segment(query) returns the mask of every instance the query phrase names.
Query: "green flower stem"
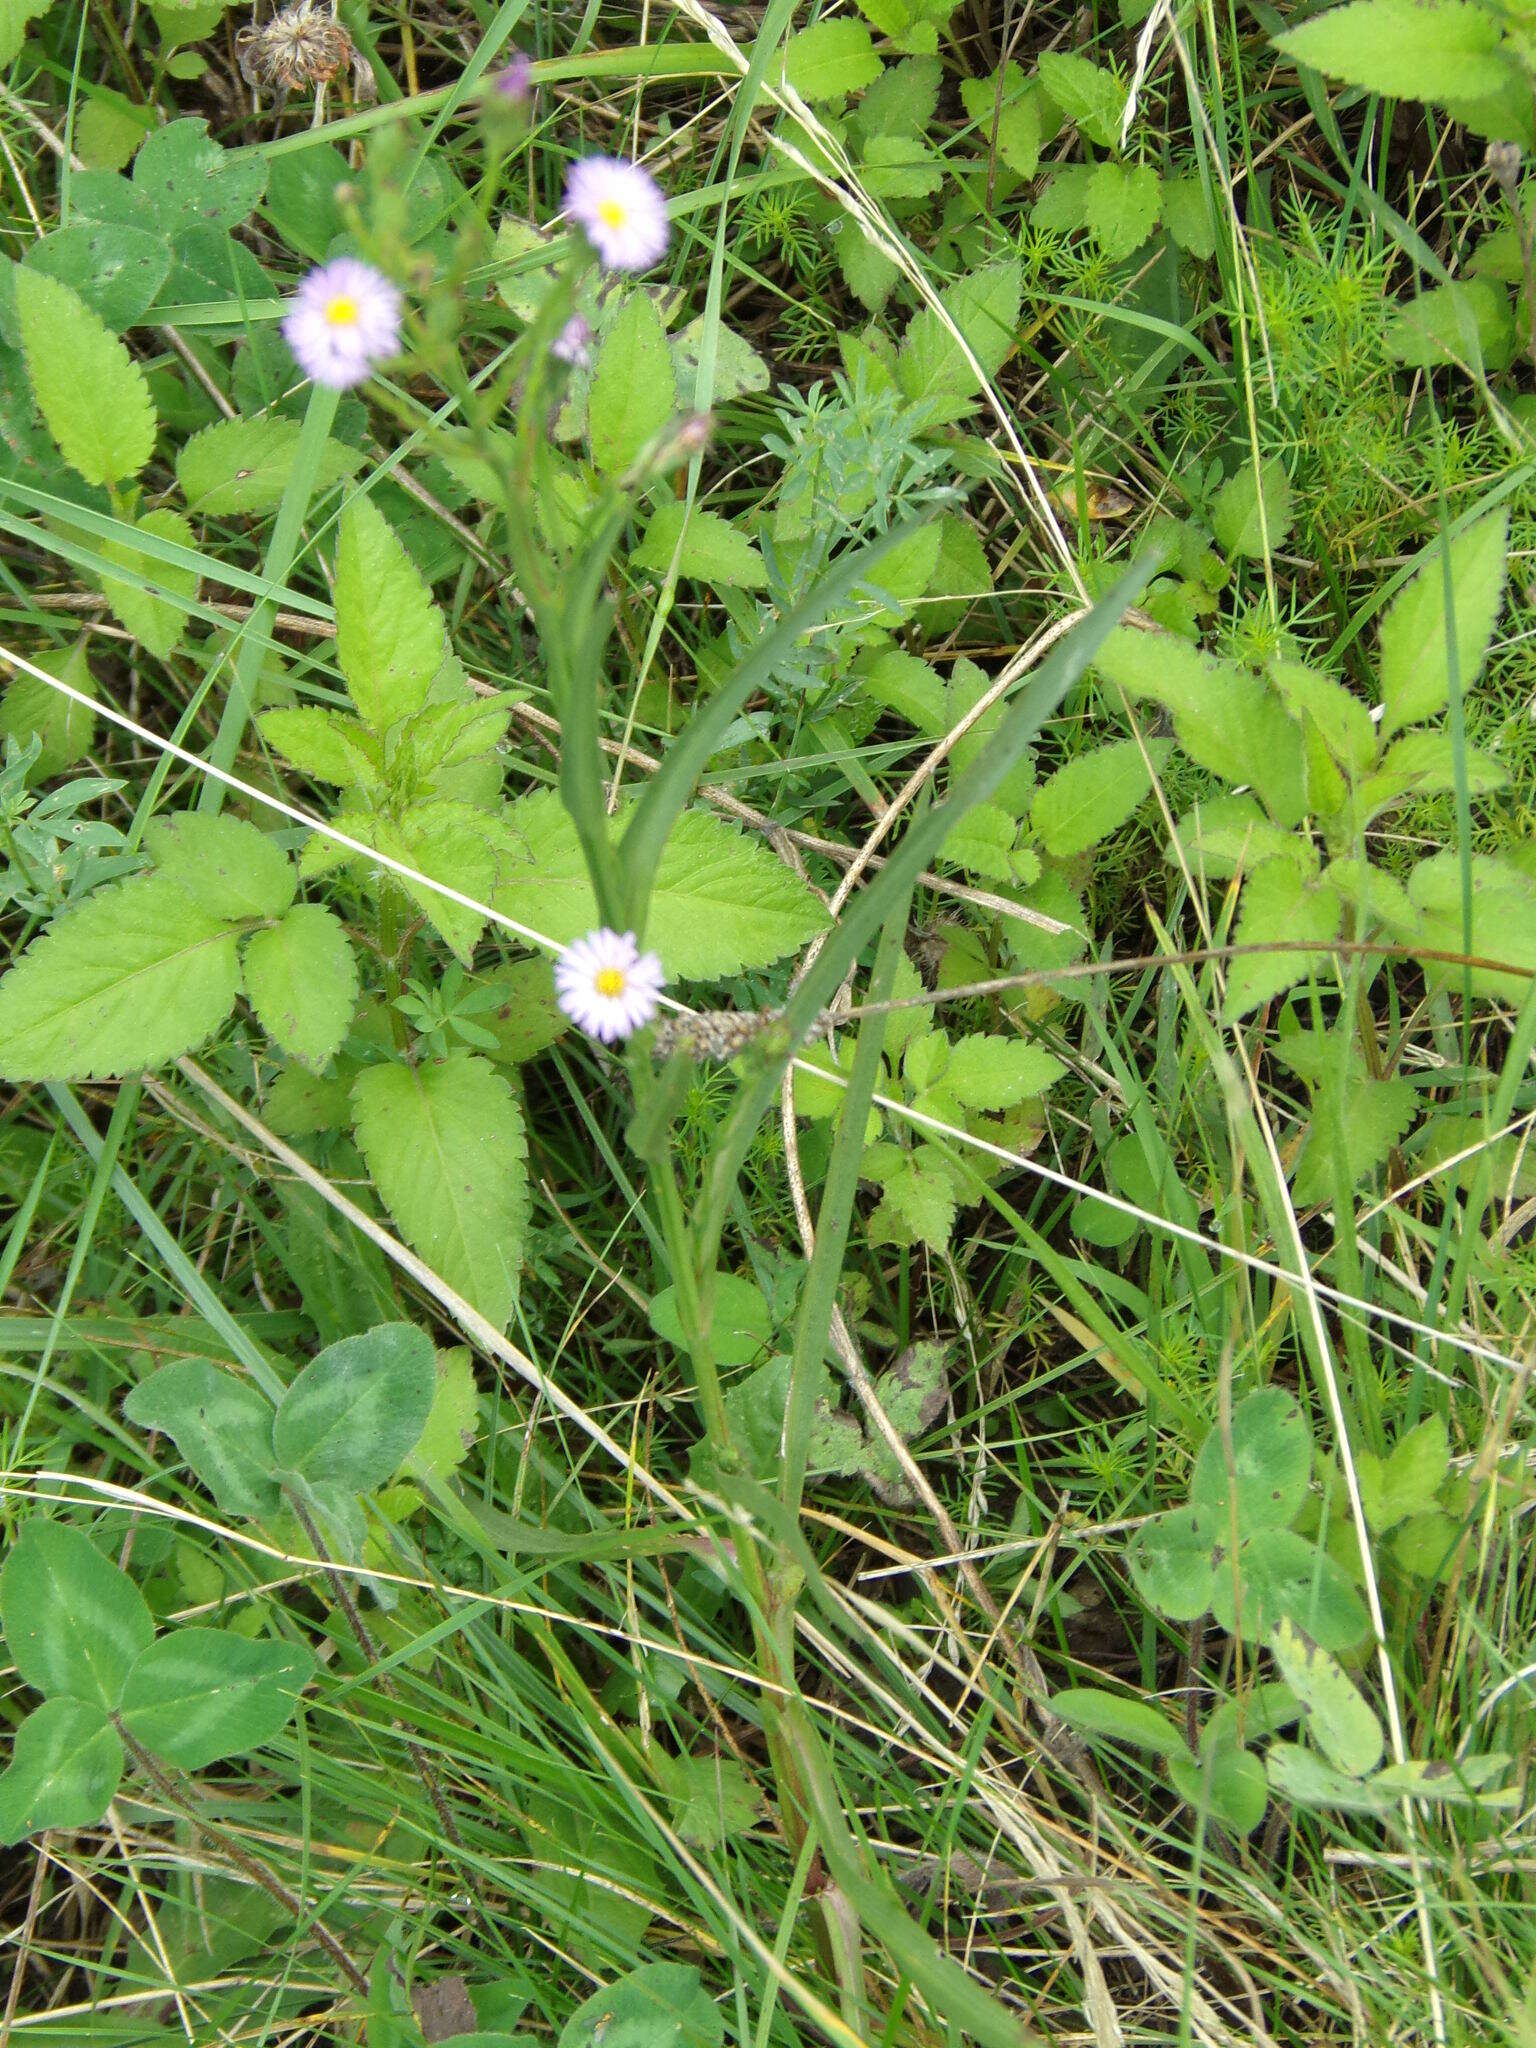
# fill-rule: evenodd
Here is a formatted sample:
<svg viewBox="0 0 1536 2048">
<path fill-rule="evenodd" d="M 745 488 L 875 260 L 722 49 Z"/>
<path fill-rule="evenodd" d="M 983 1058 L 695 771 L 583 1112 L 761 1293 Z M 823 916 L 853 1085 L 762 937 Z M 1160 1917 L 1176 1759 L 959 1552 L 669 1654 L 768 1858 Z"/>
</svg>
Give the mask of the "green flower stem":
<svg viewBox="0 0 1536 2048">
<path fill-rule="evenodd" d="M 335 416 L 340 393 L 328 387 L 312 384 L 292 469 L 278 510 L 263 564 L 263 579 L 268 589 L 253 607 L 237 640 L 233 676 L 209 757 L 210 765 L 225 771 L 232 769 L 254 708 L 256 687 L 279 597 L 293 567 L 303 522 L 318 478 L 325 445 Z M 222 809 L 225 786 L 214 777 L 205 777 L 199 794 L 198 809 L 211 815 Z"/>
</svg>

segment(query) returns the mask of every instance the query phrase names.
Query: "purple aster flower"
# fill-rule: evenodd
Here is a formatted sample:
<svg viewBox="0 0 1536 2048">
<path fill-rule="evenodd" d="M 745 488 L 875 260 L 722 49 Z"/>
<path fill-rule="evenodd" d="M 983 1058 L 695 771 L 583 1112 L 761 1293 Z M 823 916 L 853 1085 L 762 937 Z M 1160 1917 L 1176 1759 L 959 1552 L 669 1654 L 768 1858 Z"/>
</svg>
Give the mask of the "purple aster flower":
<svg viewBox="0 0 1536 2048">
<path fill-rule="evenodd" d="M 527 54 L 520 51 L 494 76 L 493 85 L 497 96 L 504 102 L 520 106 L 528 103 L 532 93 L 532 64 Z"/>
<path fill-rule="evenodd" d="M 665 975 L 658 954 L 640 953 L 635 935 L 601 928 L 565 947 L 555 963 L 554 976 L 559 1007 L 581 1030 L 609 1045 L 628 1037 L 645 1026 L 655 1015 Z"/>
<path fill-rule="evenodd" d="M 580 160 L 569 169 L 565 190 L 565 213 L 582 228 L 603 266 L 612 271 L 641 272 L 653 266 L 665 252 L 670 235 L 664 195 L 650 174 L 629 160 L 596 156 Z"/>
<path fill-rule="evenodd" d="M 592 329 L 586 318 L 578 313 L 573 313 L 551 345 L 551 352 L 556 359 L 575 368 L 585 368 L 590 365 Z"/>
<path fill-rule="evenodd" d="M 403 302 L 399 290 L 375 268 L 357 258 L 339 257 L 310 272 L 299 285 L 283 321 L 283 334 L 303 370 L 317 384 L 342 391 L 365 382 L 376 366 L 399 352 Z"/>
</svg>

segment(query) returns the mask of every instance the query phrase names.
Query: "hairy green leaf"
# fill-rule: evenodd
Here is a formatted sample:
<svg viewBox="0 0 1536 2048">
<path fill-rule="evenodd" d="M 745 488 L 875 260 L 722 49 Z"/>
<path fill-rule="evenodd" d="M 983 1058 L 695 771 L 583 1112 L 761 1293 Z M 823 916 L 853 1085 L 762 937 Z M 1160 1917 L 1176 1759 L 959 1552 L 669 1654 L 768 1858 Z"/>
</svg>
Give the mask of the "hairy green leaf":
<svg viewBox="0 0 1536 2048">
<path fill-rule="evenodd" d="M 110 1709 L 116 1705 L 131 1665 L 153 1637 L 153 1624 L 142 1594 L 127 1574 L 108 1561 L 84 1533 L 70 1525 L 33 1516 L 23 1524 L 0 1570 L 0 1625 L 21 1679 L 39 1692 L 82 1700 Z"/>
<path fill-rule="evenodd" d="M 254 933 L 245 950 L 243 969 L 246 994 L 260 1022 L 285 1053 L 318 1071 L 324 1068 L 340 1046 L 356 1003 L 358 984 L 356 964 L 346 930 L 332 912 L 322 906 L 308 903 L 293 906 L 278 923 Z"/>
<path fill-rule="evenodd" d="M 116 484 L 136 474 L 151 457 L 157 429 L 155 410 L 143 372 L 103 321 L 68 286 L 34 268 L 23 265 L 14 271 L 16 309 L 29 373 L 42 417 L 67 462 L 91 485 Z"/>
<path fill-rule="evenodd" d="M 304 1646 L 243 1637 L 227 1630 L 190 1626 L 164 1634 L 142 1653 L 127 1676 L 120 1709 L 124 1726 L 136 1741 L 182 1770 L 197 1770 L 224 1757 L 246 1754 L 267 1744 L 285 1725 L 314 1670 L 314 1658 Z"/>
</svg>

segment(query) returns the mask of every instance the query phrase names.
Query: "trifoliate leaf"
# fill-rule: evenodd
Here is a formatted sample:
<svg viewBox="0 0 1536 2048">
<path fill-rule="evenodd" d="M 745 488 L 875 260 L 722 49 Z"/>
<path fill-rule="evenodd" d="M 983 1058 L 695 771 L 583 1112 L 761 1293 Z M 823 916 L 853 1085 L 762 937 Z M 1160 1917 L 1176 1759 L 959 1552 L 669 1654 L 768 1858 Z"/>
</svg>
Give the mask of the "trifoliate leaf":
<svg viewBox="0 0 1536 2048">
<path fill-rule="evenodd" d="M 0 1576 L 0 1617 L 7 1647 L 23 1682 L 46 1695 L 62 1695 L 114 1708 L 130 1668 L 155 1633 L 150 1613 L 138 1586 L 76 1527 L 35 1516 L 26 1521 L 11 1542 Z"/>
<path fill-rule="evenodd" d="M 140 1430 L 157 1430 L 169 1436 L 196 1478 L 207 1488 L 221 1512 L 261 1519 L 277 1512 L 281 1491 L 274 1476 L 276 1461 L 271 1446 L 273 1404 L 249 1382 L 203 1358 L 183 1358 L 166 1364 L 132 1389 L 124 1401 L 124 1416 Z"/>
<path fill-rule="evenodd" d="M 304 1645 L 244 1638 L 230 1629 L 185 1626 L 166 1633 L 144 1651 L 129 1674 L 120 1708 L 124 1727 L 135 1740 L 180 1769 L 194 1772 L 224 1757 L 242 1755 L 266 1745 L 284 1728 L 314 1670 L 314 1658 Z"/>
<path fill-rule="evenodd" d="M 209 137 L 205 120 L 185 117 L 156 129 L 138 152 L 133 168 L 133 187 L 147 196 L 165 229 L 200 227 L 236 228 L 254 211 L 266 188 L 267 166 L 263 151 L 228 151 Z"/>
<path fill-rule="evenodd" d="M 125 1762 L 121 1742 L 102 1705 L 58 1696 L 44 1702 L 23 1720 L 13 1737 L 10 1763 L 0 1779 L 0 1844 L 11 1846 L 30 1834 L 87 1827 L 101 1819 L 120 1783 Z"/>
</svg>

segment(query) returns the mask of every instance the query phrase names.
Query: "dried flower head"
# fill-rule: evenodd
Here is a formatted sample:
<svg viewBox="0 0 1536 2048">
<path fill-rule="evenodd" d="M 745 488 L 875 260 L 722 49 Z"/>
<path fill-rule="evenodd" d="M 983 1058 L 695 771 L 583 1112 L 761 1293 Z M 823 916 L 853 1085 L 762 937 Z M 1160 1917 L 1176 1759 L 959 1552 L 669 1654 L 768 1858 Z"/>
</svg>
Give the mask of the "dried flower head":
<svg viewBox="0 0 1536 2048">
<path fill-rule="evenodd" d="M 565 189 L 565 212 L 583 230 L 603 266 L 612 271 L 639 272 L 651 268 L 666 251 L 670 233 L 665 199 L 654 179 L 638 165 L 624 159 L 595 156 L 580 160 L 570 168 Z"/>
<path fill-rule="evenodd" d="M 236 55 L 242 75 L 254 89 L 271 91 L 279 96 L 324 87 L 357 59 L 351 36 L 327 7 L 316 5 L 314 0 L 296 0 L 296 4 L 281 9 L 263 24 L 246 26 L 236 37 Z"/>
<path fill-rule="evenodd" d="M 376 366 L 399 352 L 403 305 L 400 291 L 376 269 L 356 258 L 340 257 L 310 272 L 302 282 L 283 321 L 283 334 L 303 370 L 317 384 L 344 391 L 364 382 Z"/>
</svg>

